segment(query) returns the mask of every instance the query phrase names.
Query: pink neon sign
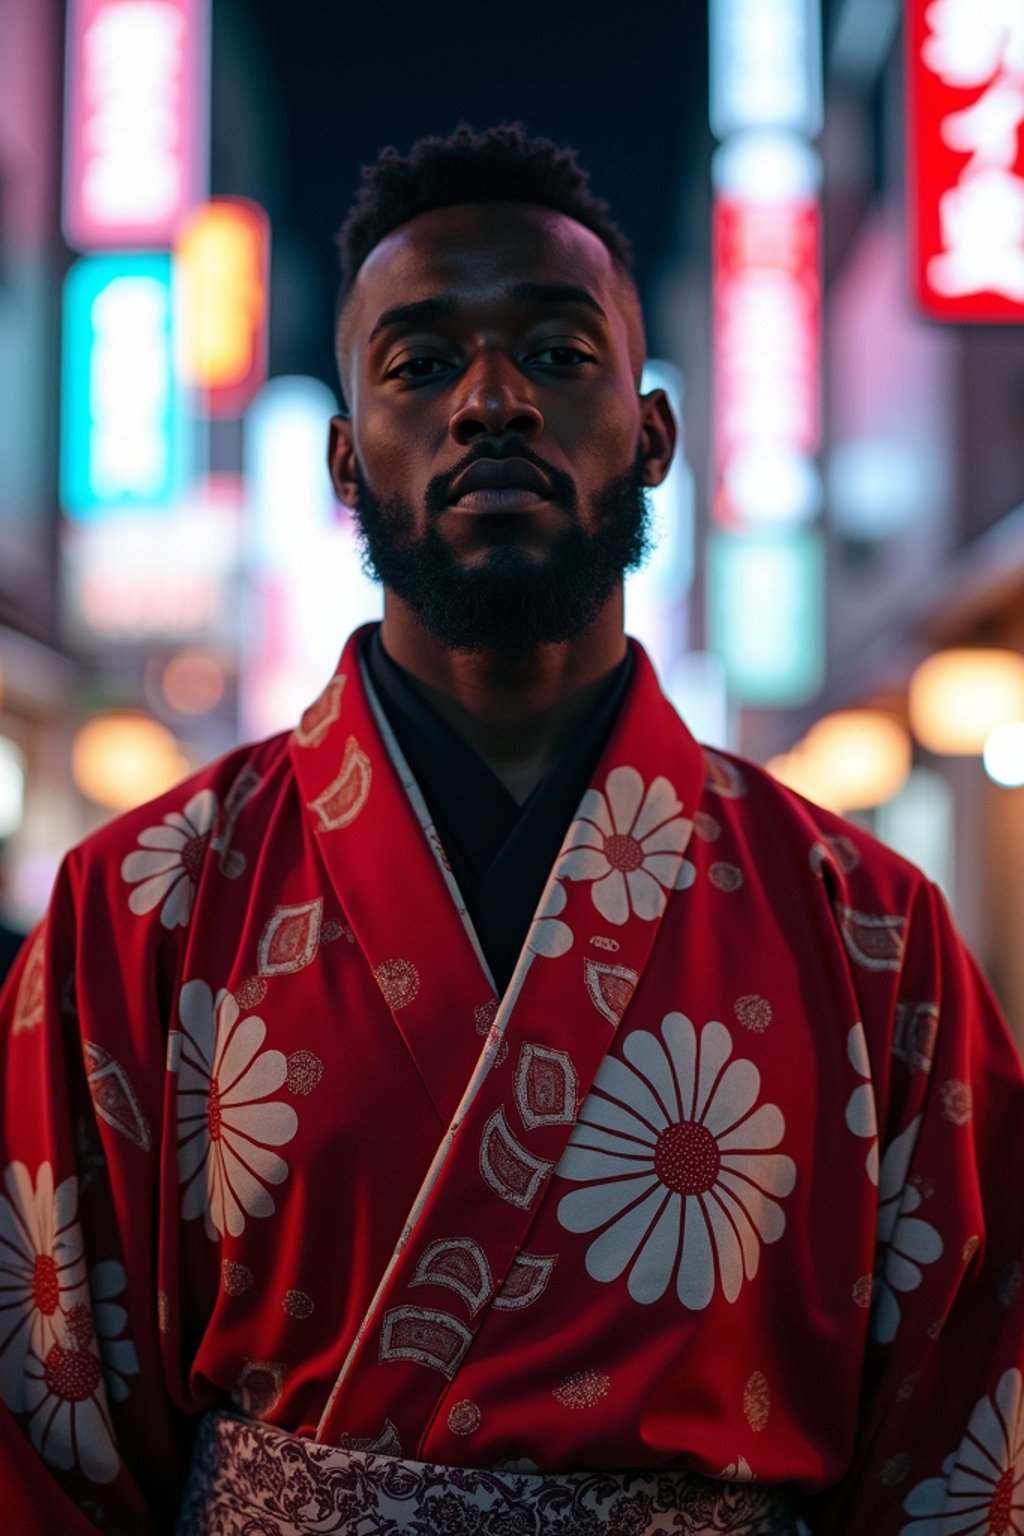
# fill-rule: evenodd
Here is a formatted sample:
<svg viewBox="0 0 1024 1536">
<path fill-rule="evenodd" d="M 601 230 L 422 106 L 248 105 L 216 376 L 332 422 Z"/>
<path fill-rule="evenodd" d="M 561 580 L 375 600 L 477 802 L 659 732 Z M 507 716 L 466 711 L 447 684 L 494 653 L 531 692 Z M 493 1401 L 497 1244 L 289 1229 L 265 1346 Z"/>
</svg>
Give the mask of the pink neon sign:
<svg viewBox="0 0 1024 1536">
<path fill-rule="evenodd" d="M 775 203 L 719 194 L 714 207 L 713 334 L 715 386 L 715 521 L 737 529 L 760 525 L 788 526 L 810 521 L 819 509 L 820 494 L 814 460 L 819 444 L 820 343 L 819 210 L 813 198 L 792 198 Z"/>
<path fill-rule="evenodd" d="M 69 0 L 63 225 L 68 242 L 81 251 L 169 244 L 184 214 L 204 197 L 205 176 L 206 63 L 209 0 Z"/>
</svg>

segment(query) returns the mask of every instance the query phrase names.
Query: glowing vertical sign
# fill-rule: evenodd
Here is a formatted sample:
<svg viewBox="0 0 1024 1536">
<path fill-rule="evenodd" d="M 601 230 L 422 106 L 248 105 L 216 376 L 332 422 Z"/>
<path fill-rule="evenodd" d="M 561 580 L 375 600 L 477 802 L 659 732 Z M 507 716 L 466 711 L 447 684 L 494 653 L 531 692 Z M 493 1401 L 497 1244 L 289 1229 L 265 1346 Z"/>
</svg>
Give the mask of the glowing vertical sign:
<svg viewBox="0 0 1024 1536">
<path fill-rule="evenodd" d="M 168 245 L 183 216 L 204 194 L 207 44 L 209 0 L 70 0 L 68 15 L 63 226 L 69 244 L 84 251 L 146 245 Z"/>
<path fill-rule="evenodd" d="M 813 138 L 820 130 L 822 118 L 820 15 L 818 0 L 711 0 L 709 11 L 711 33 L 710 122 L 716 137 L 721 140 L 752 127 L 786 129 Z"/>
<path fill-rule="evenodd" d="M 819 215 L 813 188 L 816 160 L 812 150 L 790 139 L 747 135 L 717 153 L 713 272 L 713 336 L 715 391 L 715 520 L 729 526 L 794 525 L 811 521 L 821 508 L 821 487 L 815 457 L 820 441 L 820 338 Z"/>
<path fill-rule="evenodd" d="M 820 441 L 820 160 L 810 141 L 821 127 L 820 0 L 711 0 L 711 127 L 723 142 L 714 155 L 713 346 L 714 398 L 713 531 L 708 544 L 708 644 L 724 665 L 730 696 L 744 705 L 783 706 L 806 701 L 822 684 L 824 647 L 824 553 L 817 521 L 824 501 L 817 458 Z"/>
<path fill-rule="evenodd" d="M 824 552 L 820 538 L 813 528 L 796 531 L 740 535 L 718 532 L 712 534 L 709 550 L 709 636 L 711 649 L 723 661 L 730 693 L 740 703 L 758 706 L 796 706 L 813 697 L 824 681 Z"/>
<path fill-rule="evenodd" d="M 1024 7 L 1019 0 L 908 0 L 906 34 L 908 53 L 908 177 L 910 184 L 912 279 L 916 299 L 925 312 L 938 319 L 981 322 L 1024 321 Z"/>
<path fill-rule="evenodd" d="M 266 380 L 267 349 L 268 269 L 270 227 L 266 212 L 255 203 L 241 199 L 219 199 L 207 203 L 188 216 L 177 238 L 175 271 L 177 288 L 176 347 L 179 376 L 188 384 L 205 392 L 205 408 L 210 416 L 240 415 Z"/>
<path fill-rule="evenodd" d="M 171 263 L 168 255 L 141 254 L 83 258 L 68 273 L 64 297 L 63 411 L 61 453 L 61 501 L 72 518 L 92 519 L 115 507 L 164 507 L 175 495 L 181 482 L 182 416 L 173 368 L 172 337 Z"/>
</svg>

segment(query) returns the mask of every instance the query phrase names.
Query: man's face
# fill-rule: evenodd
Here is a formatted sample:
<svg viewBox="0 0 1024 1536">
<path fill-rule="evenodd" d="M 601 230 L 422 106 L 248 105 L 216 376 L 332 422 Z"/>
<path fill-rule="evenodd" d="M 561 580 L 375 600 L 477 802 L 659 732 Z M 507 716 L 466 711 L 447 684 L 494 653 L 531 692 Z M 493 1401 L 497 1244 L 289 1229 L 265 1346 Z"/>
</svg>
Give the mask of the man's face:
<svg viewBox="0 0 1024 1536">
<path fill-rule="evenodd" d="M 671 457 L 675 429 L 662 391 L 640 399 L 636 384 L 643 357 L 642 324 L 635 298 L 600 240 L 573 219 L 531 204 L 463 204 L 422 214 L 395 230 L 373 250 L 361 269 L 343 318 L 339 350 L 352 419 L 332 421 L 330 463 L 336 491 L 355 511 L 370 568 L 444 646 L 523 654 L 538 644 L 576 638 L 587 629 L 646 550 L 646 486 L 661 482 Z"/>
</svg>

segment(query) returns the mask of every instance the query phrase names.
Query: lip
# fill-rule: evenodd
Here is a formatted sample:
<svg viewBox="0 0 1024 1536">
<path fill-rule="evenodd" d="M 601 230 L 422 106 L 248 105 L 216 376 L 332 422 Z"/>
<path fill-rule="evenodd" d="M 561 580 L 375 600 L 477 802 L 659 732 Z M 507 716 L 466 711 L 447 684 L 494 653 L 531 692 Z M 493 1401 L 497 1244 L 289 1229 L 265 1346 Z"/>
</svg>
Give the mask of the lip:
<svg viewBox="0 0 1024 1536">
<path fill-rule="evenodd" d="M 450 502 L 455 503 L 468 503 L 481 509 L 514 510 L 519 508 L 496 501 L 492 502 L 491 497 L 511 497 L 513 493 L 525 504 L 532 504 L 538 499 L 551 499 L 551 486 L 546 475 L 526 459 L 512 457 L 501 459 L 482 459 L 475 461 L 453 481 Z"/>
<path fill-rule="evenodd" d="M 468 511 L 487 513 L 514 513 L 534 511 L 550 504 L 550 499 L 533 490 L 520 486 L 515 485 L 503 487 L 487 487 L 468 491 L 451 504 L 451 509 L 457 512 Z"/>
</svg>

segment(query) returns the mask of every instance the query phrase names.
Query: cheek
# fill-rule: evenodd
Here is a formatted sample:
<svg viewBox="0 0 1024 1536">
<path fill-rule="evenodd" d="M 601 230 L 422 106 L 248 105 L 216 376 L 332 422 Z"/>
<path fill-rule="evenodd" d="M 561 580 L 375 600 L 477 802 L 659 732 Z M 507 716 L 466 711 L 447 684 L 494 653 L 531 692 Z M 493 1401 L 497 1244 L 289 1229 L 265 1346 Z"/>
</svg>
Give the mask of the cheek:
<svg viewBox="0 0 1024 1536">
<path fill-rule="evenodd" d="M 377 412 L 368 420 L 362 423 L 356 437 L 356 450 L 366 478 L 377 493 L 384 496 L 396 493 L 408 495 L 419 479 L 424 477 L 424 456 L 421 436 L 404 424 L 390 419 L 389 413 Z"/>
<path fill-rule="evenodd" d="M 572 442 L 566 441 L 566 448 L 576 457 L 585 456 L 600 466 L 602 479 L 610 472 L 617 472 L 634 459 L 639 438 L 639 412 L 636 405 L 625 399 L 619 390 L 608 389 L 592 395 L 571 424 Z"/>
</svg>

